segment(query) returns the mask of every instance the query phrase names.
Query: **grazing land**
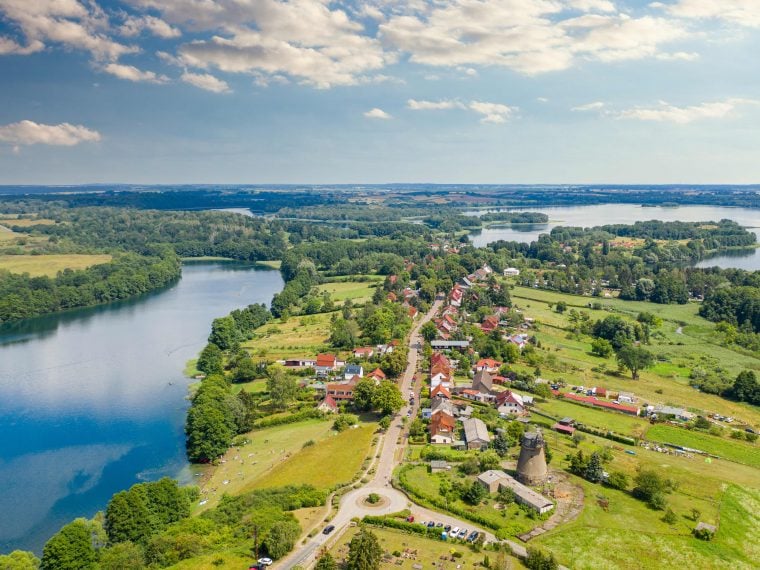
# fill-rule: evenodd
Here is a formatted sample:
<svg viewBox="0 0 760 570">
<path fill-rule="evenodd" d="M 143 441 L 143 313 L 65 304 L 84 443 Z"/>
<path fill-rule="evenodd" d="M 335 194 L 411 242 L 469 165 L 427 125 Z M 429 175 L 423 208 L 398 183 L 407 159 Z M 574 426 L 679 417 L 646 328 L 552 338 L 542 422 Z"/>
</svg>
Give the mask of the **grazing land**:
<svg viewBox="0 0 760 570">
<path fill-rule="evenodd" d="M 53 277 L 60 271 L 66 269 L 79 270 L 111 261 L 112 257 L 106 254 L 94 255 L 67 254 L 63 255 L 0 255 L 0 269 L 5 269 L 14 273 L 27 273 L 31 276 L 46 276 Z"/>
<path fill-rule="evenodd" d="M 253 340 L 245 342 L 243 346 L 255 357 L 266 357 L 270 359 L 282 359 L 291 357 L 314 356 L 325 348 L 329 333 L 331 313 L 321 313 L 319 314 L 290 317 L 283 322 L 282 320 L 272 321 L 257 331 L 256 336 Z"/>
<path fill-rule="evenodd" d="M 654 441 L 682 446 L 700 450 L 732 462 L 740 463 L 760 469 L 760 448 L 757 444 L 745 443 L 736 440 L 717 437 L 704 433 L 686 430 L 671 426 L 658 425 L 648 429 L 647 438 Z"/>
<path fill-rule="evenodd" d="M 353 302 L 364 302 L 370 299 L 378 283 L 382 284 L 382 278 L 374 276 L 370 276 L 372 280 L 365 282 L 344 281 L 338 282 L 331 282 L 319 286 L 319 290 L 329 293 L 331 297 L 334 301 L 342 302 L 349 299 Z"/>
</svg>

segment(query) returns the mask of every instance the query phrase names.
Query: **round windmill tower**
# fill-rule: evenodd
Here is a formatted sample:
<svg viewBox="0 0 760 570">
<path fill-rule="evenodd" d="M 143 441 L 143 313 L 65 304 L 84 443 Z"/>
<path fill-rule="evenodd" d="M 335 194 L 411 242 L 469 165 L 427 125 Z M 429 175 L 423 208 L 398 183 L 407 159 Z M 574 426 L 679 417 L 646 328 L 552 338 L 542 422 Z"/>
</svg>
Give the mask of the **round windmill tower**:
<svg viewBox="0 0 760 570">
<path fill-rule="evenodd" d="M 548 474 L 544 445 L 544 439 L 541 430 L 534 432 L 527 432 L 523 435 L 521 443 L 521 450 L 517 466 L 517 477 L 518 481 L 526 485 L 538 485 L 545 482 Z"/>
</svg>

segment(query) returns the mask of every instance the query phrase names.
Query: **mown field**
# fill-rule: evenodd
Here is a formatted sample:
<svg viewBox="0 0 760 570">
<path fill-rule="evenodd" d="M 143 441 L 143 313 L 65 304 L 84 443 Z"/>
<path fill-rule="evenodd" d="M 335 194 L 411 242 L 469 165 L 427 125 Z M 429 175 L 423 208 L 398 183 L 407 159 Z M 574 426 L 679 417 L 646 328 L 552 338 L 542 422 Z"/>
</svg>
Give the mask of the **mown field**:
<svg viewBox="0 0 760 570">
<path fill-rule="evenodd" d="M 330 437 L 332 433 L 330 421 L 311 420 L 253 431 L 245 436 L 250 442 L 240 447 L 233 447 L 223 457 L 219 466 L 199 468 L 201 473 L 212 474 L 202 485 L 202 498 L 208 501 L 199 510 L 206 510 L 216 505 L 223 494 L 237 495 L 264 477 L 278 466 L 300 452 L 304 444 L 308 441 L 320 442 Z M 229 481 L 225 486 L 224 481 Z"/>
<path fill-rule="evenodd" d="M 309 484 L 321 489 L 329 489 L 339 484 L 349 483 L 359 471 L 364 461 L 370 454 L 371 445 L 377 429 L 377 423 L 367 423 L 337 434 L 333 433 L 291 455 L 256 480 L 249 480 L 242 490 L 303 484 Z"/>
<path fill-rule="evenodd" d="M 27 273 L 32 276 L 48 276 L 53 277 L 60 271 L 67 269 L 77 270 L 108 262 L 112 259 L 110 255 L 90 255 L 67 254 L 63 255 L 0 255 L 0 269 L 5 269 L 14 273 Z"/>
<path fill-rule="evenodd" d="M 259 329 L 256 339 L 243 343 L 243 347 L 249 350 L 253 357 L 266 357 L 272 359 L 283 359 L 293 357 L 314 356 L 326 348 L 329 332 L 331 313 L 320 313 L 320 314 L 292 317 L 283 322 L 276 320 Z"/>
<path fill-rule="evenodd" d="M 462 545 L 454 546 L 448 543 L 406 533 L 401 530 L 369 527 L 372 532 L 376 534 L 385 553 L 390 554 L 390 558 L 381 562 L 381 568 L 391 568 L 412 569 L 415 564 L 419 564 L 425 569 L 438 568 L 452 570 L 459 568 L 477 568 L 487 555 L 492 562 L 496 556 L 493 552 L 475 552 L 469 547 Z M 348 544 L 358 531 L 358 527 L 347 530 L 329 551 L 338 562 L 344 560 L 348 552 Z M 510 556 L 511 568 L 517 570 L 525 568 L 518 559 Z M 398 557 L 392 556 L 392 552 L 413 552 L 412 557 Z M 461 553 L 461 557 L 453 560 L 451 555 L 455 552 Z"/>
<path fill-rule="evenodd" d="M 650 428 L 647 433 L 647 439 L 660 442 L 683 446 L 707 452 L 733 462 L 740 463 L 760 469 L 760 445 L 715 436 L 705 433 L 684 430 L 677 427 L 665 425 L 657 425 Z"/>
<path fill-rule="evenodd" d="M 353 281 L 343 282 L 331 282 L 320 285 L 318 289 L 329 293 L 334 302 L 342 302 L 349 299 L 355 303 L 363 303 L 371 298 L 378 284 L 382 285 L 382 277 L 378 276 L 367 276 L 366 278 L 371 280 L 364 282 L 357 282 Z"/>
<path fill-rule="evenodd" d="M 595 299 L 521 287 L 516 287 L 512 292 L 513 300 L 527 316 L 535 318 L 537 322 L 536 335 L 545 349 L 541 376 L 551 380 L 564 380 L 570 385 L 602 386 L 615 391 L 633 391 L 641 402 L 671 404 L 703 413 L 718 412 L 745 421 L 751 425 L 760 425 L 760 412 L 757 408 L 698 391 L 689 385 L 689 373 L 696 365 L 704 368 L 721 367 L 732 377 L 745 369 L 760 370 L 760 359 L 720 345 L 713 324 L 697 315 L 698 304 L 664 305 L 614 299 Z M 613 313 L 632 319 L 641 311 L 653 312 L 663 319 L 663 325 L 654 330 L 649 350 L 659 356 L 660 360 L 653 368 L 642 372 L 639 380 L 633 381 L 628 374 L 617 374 L 617 365 L 614 358 L 599 358 L 590 353 L 590 337 L 576 338 L 571 336 L 566 328 L 570 325 L 567 312 L 561 315 L 548 306 L 564 300 L 570 308 L 587 311 L 593 320 L 601 319 Z M 589 309 L 586 304 L 597 301 L 615 311 Z M 517 365 L 518 369 L 533 370 L 527 367 Z"/>
</svg>

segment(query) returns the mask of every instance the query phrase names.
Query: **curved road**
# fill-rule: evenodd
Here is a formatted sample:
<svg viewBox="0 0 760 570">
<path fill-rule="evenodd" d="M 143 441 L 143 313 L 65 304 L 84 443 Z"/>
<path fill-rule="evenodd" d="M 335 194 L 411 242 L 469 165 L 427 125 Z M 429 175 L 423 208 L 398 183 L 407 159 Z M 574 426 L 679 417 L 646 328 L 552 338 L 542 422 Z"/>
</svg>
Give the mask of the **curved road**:
<svg viewBox="0 0 760 570">
<path fill-rule="evenodd" d="M 403 459 L 407 442 L 407 438 L 401 420 L 410 410 L 412 418 L 416 416 L 420 398 L 418 393 L 412 408 L 407 404 L 394 419 L 391 426 L 383 436 L 380 456 L 374 464 L 375 473 L 372 479 L 366 484 L 345 494 L 341 499 L 340 505 L 330 524 L 335 526 L 335 530 L 329 535 L 325 535 L 320 532 L 299 546 L 289 555 L 275 564 L 274 568 L 288 569 L 296 566 L 309 567 L 324 547 L 328 547 L 345 532 L 353 518 L 360 518 L 366 515 L 382 515 L 410 509 L 416 521 L 432 520 L 454 527 L 467 528 L 470 532 L 476 530 L 485 534 L 487 542 L 495 540 L 492 534 L 471 523 L 421 507 L 411 502 L 404 493 L 392 487 L 390 483 L 393 471 Z M 400 384 L 402 395 L 407 398 L 409 390 L 414 388 L 413 383 L 419 360 L 418 350 L 422 348 L 422 339 L 419 334 L 420 328 L 436 314 L 442 305 L 442 300 L 437 300 L 426 315 L 415 325 L 410 334 L 410 346 L 407 367 Z M 371 492 L 382 496 L 382 500 L 378 505 L 370 506 L 363 501 Z M 512 547 L 524 551 L 524 547 L 513 543 Z"/>
</svg>

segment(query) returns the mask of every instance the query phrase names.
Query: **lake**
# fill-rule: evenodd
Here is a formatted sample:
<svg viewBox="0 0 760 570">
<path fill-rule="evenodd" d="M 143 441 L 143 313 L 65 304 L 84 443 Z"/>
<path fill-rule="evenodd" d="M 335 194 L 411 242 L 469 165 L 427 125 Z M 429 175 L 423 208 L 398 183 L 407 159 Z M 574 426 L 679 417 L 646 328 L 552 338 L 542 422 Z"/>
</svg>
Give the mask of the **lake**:
<svg viewBox="0 0 760 570">
<path fill-rule="evenodd" d="M 760 210 L 740 208 L 709 206 L 648 207 L 631 204 L 606 204 L 602 205 L 535 208 L 525 209 L 548 214 L 549 222 L 544 224 L 507 225 L 494 226 L 473 232 L 468 236 L 476 247 L 482 247 L 499 240 L 524 242 L 529 243 L 538 239 L 539 234 L 549 233 L 552 228 L 559 226 L 571 226 L 590 227 L 611 224 L 631 224 L 637 221 L 655 220 L 670 221 L 717 221 L 721 219 L 731 219 L 744 226 L 753 228 L 760 227 Z M 735 267 L 745 269 L 760 269 L 760 250 L 749 250 L 742 253 L 737 252 L 729 256 L 722 255 L 700 262 L 699 267 L 719 266 L 724 267 Z M 464 214 L 474 216 L 489 212 L 514 210 L 514 208 L 489 209 L 464 211 Z"/>
<path fill-rule="evenodd" d="M 185 364 L 204 346 L 212 319 L 252 303 L 268 302 L 284 286 L 279 272 L 239 263 L 190 263 L 183 267 L 183 276 L 173 287 L 133 300 L 0 326 L 0 519 L 0 553 L 18 548 L 39 551 L 46 540 L 66 523 L 79 516 L 89 517 L 104 507 L 112 494 L 137 482 L 168 476 L 188 476 L 183 430 L 189 381 L 182 373 Z"/>
</svg>

